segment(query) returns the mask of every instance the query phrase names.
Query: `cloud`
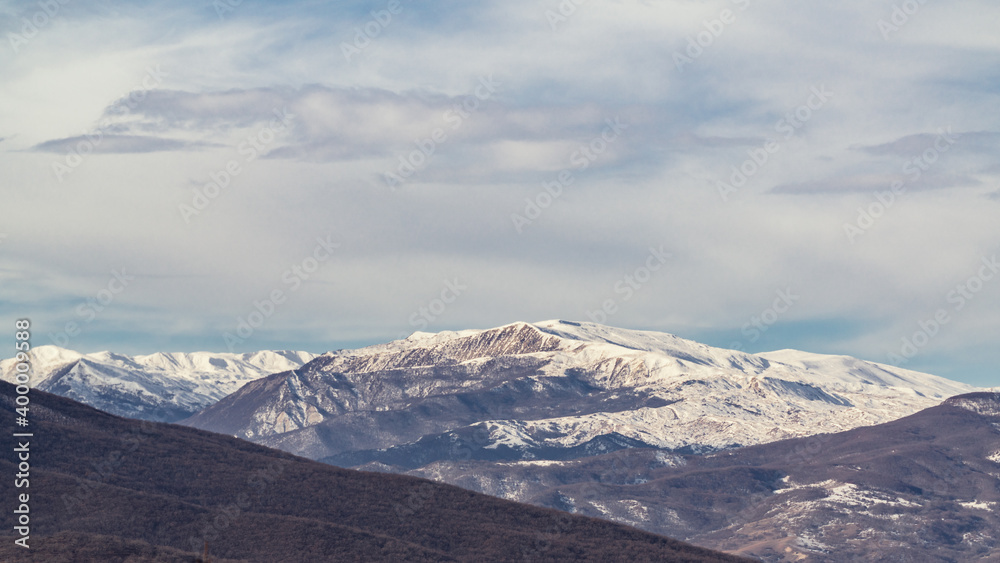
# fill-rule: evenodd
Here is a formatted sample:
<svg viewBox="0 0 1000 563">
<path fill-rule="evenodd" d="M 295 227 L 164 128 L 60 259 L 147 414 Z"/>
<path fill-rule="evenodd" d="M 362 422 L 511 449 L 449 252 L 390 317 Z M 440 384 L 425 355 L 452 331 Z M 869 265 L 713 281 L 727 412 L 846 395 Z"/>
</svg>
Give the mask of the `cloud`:
<svg viewBox="0 0 1000 563">
<path fill-rule="evenodd" d="M 89 153 L 106 154 L 147 153 L 170 151 L 186 151 L 221 146 L 216 144 L 200 142 L 192 142 L 166 138 L 148 136 L 103 134 L 98 136 L 90 136 L 84 135 L 62 139 L 46 141 L 37 145 L 31 149 L 36 152 L 59 153 L 65 153 L 75 151 L 85 154 Z"/>
<path fill-rule="evenodd" d="M 593 104 L 563 106 L 531 105 L 512 107 L 503 98 L 502 83 L 487 74 L 471 82 L 467 93 L 451 95 L 423 90 L 395 92 L 379 88 L 342 88 L 314 85 L 297 88 L 258 88 L 199 93 L 173 90 L 153 90 L 123 114 L 116 103 L 101 118 L 116 135 L 106 135 L 110 152 L 126 152 L 118 148 L 126 139 L 145 150 L 184 150 L 228 144 L 234 146 L 270 127 L 274 119 L 288 117 L 292 127 L 279 144 L 267 153 L 267 158 L 319 162 L 334 162 L 407 155 L 416 150 L 435 153 L 435 158 L 443 162 L 442 153 L 452 153 L 452 159 L 474 157 L 480 177 L 490 173 L 502 174 L 525 170 L 558 170 L 568 165 L 567 160 L 617 119 L 629 130 L 629 135 L 646 138 L 645 147 L 663 143 L 656 140 L 662 129 L 653 130 L 661 119 L 654 108 L 629 108 L 620 114 L 605 111 Z M 742 146 L 748 140 L 688 135 L 668 143 L 674 146 Z M 60 152 L 79 141 L 80 137 L 42 142 L 34 150 Z M 593 166 L 605 165 L 613 158 L 607 155 Z M 624 145 L 619 143 L 610 153 L 619 153 Z M 202 141 L 170 140 L 185 137 Z"/>
<path fill-rule="evenodd" d="M 164 89 L 149 91 L 142 100 L 133 102 L 129 108 L 124 108 L 118 103 L 113 103 L 105 110 L 103 117 L 108 120 L 129 119 L 125 122 L 131 128 L 150 130 L 208 130 L 241 128 L 268 121 L 274 117 L 273 112 L 289 102 L 296 92 L 290 88 L 270 88 L 232 89 L 224 91 L 201 93 Z"/>
<path fill-rule="evenodd" d="M 881 156 L 890 155 L 908 157 L 920 156 L 925 151 L 934 147 L 934 142 L 944 135 L 956 137 L 960 142 L 955 148 L 959 151 L 967 151 L 990 152 L 994 154 L 1000 147 L 1000 132 L 986 131 L 952 133 L 943 129 L 934 133 L 924 133 L 908 135 L 887 143 L 865 146 L 860 146 L 856 148 L 869 154 Z"/>
<path fill-rule="evenodd" d="M 484 327 L 521 319 L 583 318 L 615 294 L 615 284 L 642 264 L 650 246 L 664 245 L 676 257 L 608 322 L 612 324 L 718 337 L 725 346 L 790 283 L 804 298 L 769 334 L 768 346 L 796 345 L 878 359 L 940 305 L 942 292 L 969 277 L 968 268 L 995 242 L 1000 46 L 993 26 L 1000 4 L 970 0 L 964 9 L 929 2 L 887 41 L 877 29 L 892 7 L 862 0 L 787 4 L 676 0 L 584 3 L 553 31 L 537 1 L 409 3 L 350 61 L 341 50 L 386 2 L 246 2 L 221 16 L 207 2 L 125 2 L 103 7 L 71 3 L 14 57 L 0 57 L 0 113 L 7 241 L 0 271 L 39 273 L 4 287 L 3 301 L 37 307 L 40 323 L 57 327 L 78 319 L 73 307 L 100 290 L 110 269 L 128 267 L 143 277 L 75 342 L 93 349 L 113 347 L 127 333 L 132 350 L 149 353 L 168 346 L 219 349 L 221 333 L 282 283 L 282 274 L 310 254 L 315 237 L 335 233 L 344 245 L 246 344 L 246 350 L 274 345 L 322 349 L 397 336 L 415 310 L 440 293 L 442 280 L 458 275 L 471 289 L 428 329 Z M 961 344 L 1000 331 L 1000 304 L 994 290 L 983 291 L 925 352 L 978 375 L 1000 361 L 1000 351 L 968 356 Z M 842 231 L 872 195 L 906 179 L 908 194 L 852 245 Z M 937 129 L 950 126 L 962 136 L 956 145 L 913 182 L 902 167 L 934 143 Z M 50 159 L 101 132 L 104 157 L 86 159 L 60 182 L 53 174 Z M 413 177 L 393 192 L 382 175 L 422 148 L 438 128 L 447 135 Z M 781 147 L 725 202 L 716 189 L 769 138 Z M 680 71 L 673 60 L 726 7 L 737 17 Z M 248 138 L 265 135 L 276 110 L 295 116 L 255 160 L 238 151 Z M 455 112 L 491 74 L 497 91 L 455 126 Z M 196 198 L 232 161 L 241 171 L 210 197 Z M 598 141 L 610 118 L 629 125 L 612 144 Z M 163 82 L 137 96 L 122 97 L 143 87 L 149 67 L 162 70 Z M 546 190 L 564 169 L 572 176 L 556 197 Z M 816 87 L 833 93 L 820 109 L 808 107 Z M 787 138 L 776 123 L 810 116 Z M 198 201 L 205 207 L 188 223 L 177 210 Z M 4 20 L 9 28 L 38 9 L 30 6 Z M 533 217 L 520 235 L 511 224 L 513 214 Z"/>
<path fill-rule="evenodd" d="M 739 147 L 737 148 L 756 147 L 765 143 L 767 139 L 763 137 L 747 137 L 705 136 L 689 132 L 675 137 L 675 146 L 679 148 L 684 147 L 726 148 Z"/>
<path fill-rule="evenodd" d="M 978 179 L 965 175 L 929 172 L 916 178 L 902 174 L 892 175 L 866 175 L 850 176 L 800 183 L 790 183 L 776 186 L 769 191 L 775 194 L 796 194 L 801 195 L 820 194 L 870 193 L 889 190 L 894 183 L 903 182 L 908 191 L 917 191 L 940 190 L 959 187 L 970 187 L 982 184 Z"/>
</svg>

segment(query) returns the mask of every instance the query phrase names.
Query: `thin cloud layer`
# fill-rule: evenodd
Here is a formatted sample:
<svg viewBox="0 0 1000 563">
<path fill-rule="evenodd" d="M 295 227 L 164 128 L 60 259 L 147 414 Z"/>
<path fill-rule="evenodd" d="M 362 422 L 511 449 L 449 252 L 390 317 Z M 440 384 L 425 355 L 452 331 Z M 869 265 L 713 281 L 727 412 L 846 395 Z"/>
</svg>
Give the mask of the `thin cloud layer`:
<svg viewBox="0 0 1000 563">
<path fill-rule="evenodd" d="M 84 135 L 63 139 L 57 139 L 37 144 L 32 150 L 40 152 L 55 153 L 68 153 L 74 151 L 90 153 L 115 154 L 141 153 L 190 150 L 212 146 L 204 143 L 195 143 L 166 138 L 136 135 L 123 135 L 103 134 L 99 136 L 90 136 Z"/>
</svg>

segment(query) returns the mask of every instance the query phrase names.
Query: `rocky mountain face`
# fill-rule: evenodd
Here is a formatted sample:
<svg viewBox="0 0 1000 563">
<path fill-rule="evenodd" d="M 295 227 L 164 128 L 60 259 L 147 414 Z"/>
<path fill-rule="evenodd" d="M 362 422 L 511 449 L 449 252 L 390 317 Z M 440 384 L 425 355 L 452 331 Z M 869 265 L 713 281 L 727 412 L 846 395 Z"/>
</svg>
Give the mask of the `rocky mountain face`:
<svg viewBox="0 0 1000 563">
<path fill-rule="evenodd" d="M 314 354 L 303 352 L 265 351 L 248 354 L 206 353 L 160 353 L 135 357 L 105 352 L 83 354 L 53 346 L 39 346 L 31 351 L 33 371 L 32 387 L 76 400 L 108 412 L 126 417 L 157 421 L 173 422 L 188 417 L 216 402 L 248 382 L 270 374 L 297 368 L 314 358 Z M 14 359 L 0 361 L 0 378 L 9 382 L 14 381 Z"/>
<path fill-rule="evenodd" d="M 474 460 L 435 462 L 411 473 L 499 496 L 626 523 L 651 531 L 679 537 L 699 545 L 752 556 L 765 561 L 902 561 L 943 562 L 1000 560 L 1000 393 L 976 393 L 950 398 L 942 404 L 892 422 L 843 432 L 788 440 L 699 456 L 682 456 L 654 450 L 628 450 L 566 462 L 530 461 L 495 463 Z"/>
<path fill-rule="evenodd" d="M 758 355 L 713 348 L 668 334 L 617 329 L 591 323 L 550 321 L 535 324 L 517 323 L 493 329 L 430 334 L 418 333 L 402 341 L 322 355 L 300 368 L 256 380 L 182 423 L 196 427 L 233 435 L 304 456 L 346 466 L 374 464 L 408 471 L 436 461 L 479 459 L 495 461 L 564 460 L 625 448 L 650 447 L 675 453 L 700 453 L 892 421 L 939 403 L 948 397 L 977 390 L 970 386 L 933 376 L 849 358 L 784 351 Z"/>
</svg>

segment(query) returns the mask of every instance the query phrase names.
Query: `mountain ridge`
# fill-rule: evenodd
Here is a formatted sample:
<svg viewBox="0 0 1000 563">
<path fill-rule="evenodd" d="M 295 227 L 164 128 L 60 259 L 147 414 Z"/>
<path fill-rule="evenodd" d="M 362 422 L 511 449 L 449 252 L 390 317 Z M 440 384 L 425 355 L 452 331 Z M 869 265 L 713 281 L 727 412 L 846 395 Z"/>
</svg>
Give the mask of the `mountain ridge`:
<svg viewBox="0 0 1000 563">
<path fill-rule="evenodd" d="M 159 353 L 131 356 L 105 351 L 86 354 L 47 345 L 34 348 L 30 353 L 33 372 L 32 387 L 68 397 L 119 415 L 150 420 L 173 422 L 188 417 L 234 391 L 245 383 L 269 374 L 300 366 L 317 356 L 306 352 L 268 351 L 240 354 L 200 352 L 186 353 Z M 0 360 L 0 379 L 14 382 L 14 359 Z"/>
<path fill-rule="evenodd" d="M 875 424 L 898 418 L 978 388 L 934 376 L 842 356 L 782 352 L 754 354 L 716 348 L 664 333 L 620 329 L 596 324 L 556 320 L 533 323 L 516 322 L 493 329 L 418 333 L 405 339 L 362 348 L 327 353 L 297 369 L 269 376 L 265 381 L 247 385 L 182 423 L 250 439 L 315 459 L 355 452 L 401 447 L 453 432 L 480 435 L 477 451 L 508 445 L 511 451 L 578 447 L 599 437 L 615 434 L 665 450 L 708 451 Z"/>
</svg>

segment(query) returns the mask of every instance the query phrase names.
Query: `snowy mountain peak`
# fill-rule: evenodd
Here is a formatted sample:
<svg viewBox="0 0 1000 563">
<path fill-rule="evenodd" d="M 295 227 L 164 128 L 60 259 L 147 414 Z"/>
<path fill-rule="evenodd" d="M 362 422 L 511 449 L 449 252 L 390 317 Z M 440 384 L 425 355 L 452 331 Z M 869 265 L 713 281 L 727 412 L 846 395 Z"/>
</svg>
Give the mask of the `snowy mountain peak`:
<svg viewBox="0 0 1000 563">
<path fill-rule="evenodd" d="M 762 393 L 769 389 L 812 386 L 842 393 L 851 393 L 874 389 L 896 389 L 901 393 L 941 400 L 947 397 L 972 391 L 973 387 L 935 376 L 843 356 L 826 355 L 790 350 L 756 354 L 713 347 L 663 332 L 623 329 L 594 323 L 554 319 L 534 323 L 516 322 L 490 329 L 414 333 L 405 339 L 331 354 L 338 359 L 329 368 L 350 372 L 373 372 L 386 369 L 402 369 L 458 362 L 479 361 L 485 358 L 544 354 L 550 366 L 546 373 L 561 373 L 586 366 L 590 371 L 603 373 L 617 385 L 661 384 L 683 380 L 718 380 L 737 387 L 748 385 L 747 376 L 761 376 L 753 392 Z M 781 379 L 791 385 L 768 384 L 768 381 Z"/>
<path fill-rule="evenodd" d="M 266 351 L 244 354 L 199 352 L 189 353 L 156 353 L 147 355 L 129 356 L 106 351 L 84 354 L 54 346 L 38 346 L 31 351 L 33 374 L 31 383 L 33 387 L 58 394 L 122 416 L 169 421 L 179 420 L 217 401 L 250 381 L 275 373 L 296 369 L 317 356 L 306 352 Z M 0 361 L 0 377 L 7 381 L 14 381 L 14 359 Z"/>
<path fill-rule="evenodd" d="M 616 328 L 589 322 L 579 322 L 563 320 L 548 320 L 534 323 L 518 322 L 484 330 L 443 331 L 438 333 L 416 332 L 405 339 L 342 353 L 353 356 L 419 349 L 435 349 L 454 360 L 509 354 L 526 354 L 559 350 L 571 354 L 584 354 L 594 360 L 615 358 L 630 361 L 642 358 L 648 364 L 689 364 L 729 369 L 736 366 L 764 369 L 768 363 L 753 355 L 737 351 L 714 348 L 667 333 Z"/>
<path fill-rule="evenodd" d="M 44 345 L 33 348 L 30 353 L 34 364 L 45 364 L 68 363 L 79 359 L 84 355 L 78 352 L 53 345 Z"/>
<path fill-rule="evenodd" d="M 688 341 L 667 333 L 616 328 L 590 322 L 581 322 L 561 320 L 551 320 L 535 323 L 530 325 L 542 331 L 567 339 L 595 343 L 606 343 L 628 349 L 648 351 L 668 351 L 679 345 L 684 345 L 688 347 L 705 347 L 692 341 Z"/>
</svg>

